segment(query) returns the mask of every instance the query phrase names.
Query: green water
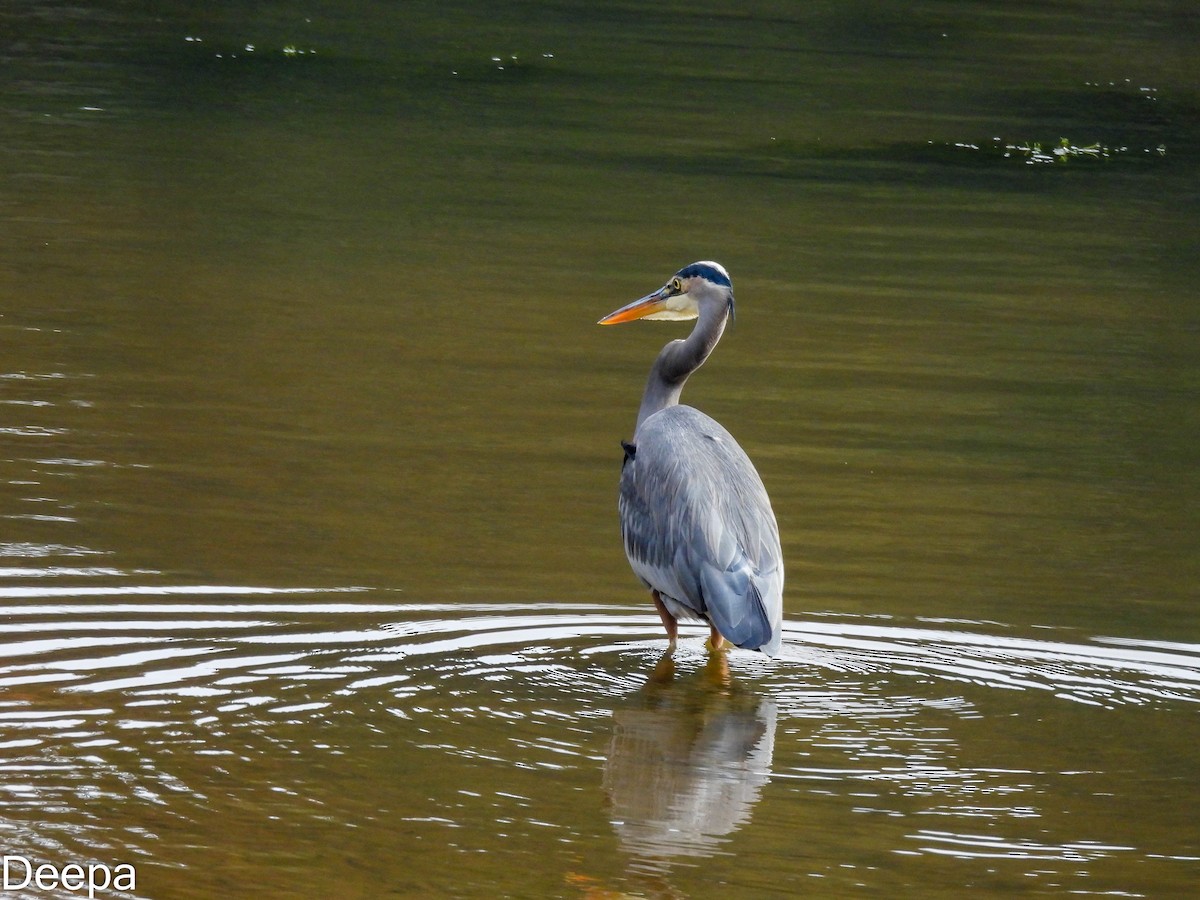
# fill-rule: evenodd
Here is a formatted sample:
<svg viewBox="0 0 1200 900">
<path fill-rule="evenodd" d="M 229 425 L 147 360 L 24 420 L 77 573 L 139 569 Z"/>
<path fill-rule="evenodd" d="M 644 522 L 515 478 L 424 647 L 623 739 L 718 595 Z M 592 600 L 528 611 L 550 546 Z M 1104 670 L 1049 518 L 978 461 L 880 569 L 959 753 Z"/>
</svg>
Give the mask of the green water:
<svg viewBox="0 0 1200 900">
<path fill-rule="evenodd" d="M 749 8 L 572 4 L 100 4 L 29 2 L 0 12 L 0 614 L 0 852 L 44 863 L 134 863 L 137 897 L 621 896 L 937 896 L 1081 893 L 1185 897 L 1199 881 L 1200 667 L 1200 345 L 1197 15 L 1179 4 L 764 4 Z M 596 328 L 597 318 L 707 257 L 731 270 L 738 320 L 684 396 L 726 425 L 758 464 L 778 515 L 787 565 L 785 649 L 774 663 L 744 652 L 709 662 L 693 629 L 670 667 L 657 617 L 623 558 L 616 519 L 616 478 L 650 360 L 685 324 Z"/>
</svg>

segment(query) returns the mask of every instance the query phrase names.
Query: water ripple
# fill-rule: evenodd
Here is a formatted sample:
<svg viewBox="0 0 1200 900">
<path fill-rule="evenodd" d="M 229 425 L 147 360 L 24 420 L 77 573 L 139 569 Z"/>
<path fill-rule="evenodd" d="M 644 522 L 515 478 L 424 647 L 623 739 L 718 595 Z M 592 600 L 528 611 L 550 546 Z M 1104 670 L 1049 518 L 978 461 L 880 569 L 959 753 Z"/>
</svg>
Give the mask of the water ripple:
<svg viewBox="0 0 1200 900">
<path fill-rule="evenodd" d="M 987 747 L 997 723 L 1036 722 L 1045 703 L 1123 725 L 1123 710 L 1192 710 L 1200 698 L 1200 646 L 1111 636 L 1069 641 L 1014 635 L 998 623 L 913 623 L 821 617 L 789 622 L 778 660 L 740 650 L 713 660 L 703 649 L 703 630 L 688 628 L 672 661 L 661 657 L 665 643 L 656 614 L 643 608 L 587 604 L 404 603 L 396 592 L 216 585 L 54 586 L 0 589 L 5 630 L 0 640 L 0 811 L 11 852 L 153 856 L 162 829 L 214 829 L 187 845 L 220 847 L 220 823 L 252 806 L 269 816 L 333 828 L 388 816 L 437 845 L 447 827 L 465 840 L 481 826 L 510 841 L 552 830 L 563 843 L 591 840 L 575 818 L 576 791 L 604 783 L 610 829 L 646 878 L 666 878 L 678 860 L 716 854 L 789 795 L 804 796 L 791 817 L 836 801 L 846 813 L 896 823 L 893 854 L 1088 867 L 1128 854 L 1176 860 L 1188 854 L 1167 836 L 1145 848 L 1106 832 L 1045 835 L 1047 780 L 1063 782 L 1065 794 L 1105 777 L 1097 765 L 1064 765 L 1042 752 L 1013 756 L 1024 765 L 966 752 L 978 728 Z M 552 775 L 564 805 L 546 809 L 545 776 Z M 385 775 L 397 765 L 425 773 L 411 784 Z M 368 778 L 374 791 L 346 790 Z"/>
<path fill-rule="evenodd" d="M 435 678 L 453 675 L 483 679 L 539 678 L 552 683 L 562 674 L 568 688 L 581 662 L 595 664 L 622 652 L 648 659 L 663 646 L 656 617 L 642 609 L 596 605 L 403 603 L 341 597 L 369 593 L 363 588 L 322 589 L 237 586 L 132 585 L 120 587 L 0 587 L 0 614 L 8 624 L 0 648 L 0 685 L 16 686 L 51 672 L 71 681 L 70 691 L 168 691 L 198 684 L 233 694 L 239 685 L 228 680 L 231 671 L 278 680 L 323 678 L 345 682 L 333 691 L 342 694 L 382 686 L 398 677 L 380 670 L 403 661 L 407 677 L 420 670 Z M 820 620 L 787 623 L 782 655 L 773 663 L 755 654 L 734 652 L 735 667 L 751 677 L 781 683 L 779 690 L 788 697 L 788 673 L 813 667 L 841 674 L 887 673 L 923 683 L 930 678 L 1003 690 L 1047 692 L 1065 700 L 1108 707 L 1159 702 L 1200 703 L 1200 645 L 1099 636 L 1080 642 L 1035 639 L 978 631 Z M 263 667 L 284 662 L 297 667 L 287 672 Z M 158 597 L 187 597 L 189 602 L 155 602 Z M 685 639 L 681 654 L 700 652 Z M 108 673 L 124 669 L 137 670 L 114 679 Z M 188 656 L 213 658 L 180 665 Z M 814 698 L 795 696 L 809 710 Z M 598 683 L 600 694 L 612 688 Z"/>
</svg>

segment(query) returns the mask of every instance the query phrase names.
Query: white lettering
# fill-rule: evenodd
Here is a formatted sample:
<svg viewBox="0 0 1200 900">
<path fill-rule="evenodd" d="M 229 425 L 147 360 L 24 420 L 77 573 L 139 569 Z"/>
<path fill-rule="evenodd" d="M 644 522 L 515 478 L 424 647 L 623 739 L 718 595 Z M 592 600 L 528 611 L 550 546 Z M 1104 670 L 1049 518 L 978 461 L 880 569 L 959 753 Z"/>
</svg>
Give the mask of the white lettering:
<svg viewBox="0 0 1200 900">
<path fill-rule="evenodd" d="M 107 865 L 99 864 L 92 864 L 88 866 L 88 894 L 89 898 L 94 898 L 97 889 L 103 890 L 109 886 L 111 877 L 111 873 Z M 103 873 L 103 882 L 97 882 L 96 877 L 98 873 Z"/>
<path fill-rule="evenodd" d="M 95 900 L 97 893 L 110 887 L 122 891 L 136 891 L 136 870 L 132 864 L 126 863 L 117 864 L 113 868 L 101 863 L 92 863 L 85 866 L 75 863 L 69 863 L 60 868 L 48 862 L 35 866 L 26 857 L 6 854 L 3 858 L 3 891 L 15 891 L 28 887 L 32 882 L 40 891 L 51 891 L 59 889 L 69 892 L 81 892 L 86 885 L 88 900 Z"/>
<path fill-rule="evenodd" d="M 22 889 L 28 885 L 32 876 L 32 866 L 26 858 L 21 856 L 13 856 L 5 855 L 3 862 L 3 887 L 6 891 Z M 18 883 L 12 880 L 10 876 L 10 865 L 14 863 L 24 866 L 25 872 L 24 879 Z"/>
<path fill-rule="evenodd" d="M 115 877 L 113 883 L 113 887 L 117 890 L 132 891 L 136 890 L 136 872 L 134 866 L 128 863 L 122 863 L 115 867 Z"/>
<path fill-rule="evenodd" d="M 54 865 L 46 863 L 38 866 L 34 874 L 34 880 L 38 888 L 42 890 L 52 890 L 58 886 L 58 871 Z"/>
<path fill-rule="evenodd" d="M 63 889 L 70 891 L 76 891 L 82 889 L 85 883 L 83 868 L 80 865 L 71 863 L 64 866 L 60 874 L 60 878 Z"/>
</svg>

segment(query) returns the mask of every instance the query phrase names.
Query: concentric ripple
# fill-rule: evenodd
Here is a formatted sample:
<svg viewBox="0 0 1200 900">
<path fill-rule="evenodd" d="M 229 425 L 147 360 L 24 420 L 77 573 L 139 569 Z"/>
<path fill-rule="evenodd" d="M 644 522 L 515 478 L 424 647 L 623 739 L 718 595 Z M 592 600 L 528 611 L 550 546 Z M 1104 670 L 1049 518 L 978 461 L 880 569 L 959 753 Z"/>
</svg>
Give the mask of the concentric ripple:
<svg viewBox="0 0 1200 900">
<path fill-rule="evenodd" d="M 577 691 L 610 696 L 628 685 L 607 683 L 608 667 L 588 666 L 599 685 L 577 679 L 580 663 L 632 652 L 641 662 L 663 648 L 657 617 L 640 608 L 575 604 L 453 604 L 388 602 L 392 595 L 359 588 L 322 589 L 209 586 L 130 586 L 122 587 L 11 587 L 0 589 L 0 614 L 6 623 L 0 650 L 0 686 L 13 689 L 50 682 L 66 693 L 122 692 L 129 697 L 204 696 L 229 700 L 268 688 L 282 701 L 304 683 L 321 681 L 323 702 L 412 679 L 423 670 L 433 679 L 459 674 L 487 679 L 539 674 L 552 684 L 556 674 L 574 673 L 568 681 Z M 967 683 L 1008 690 L 1044 691 L 1066 700 L 1106 706 L 1160 702 L 1200 703 L 1200 645 L 1100 637 L 1077 643 L 982 633 L 974 622 L 959 630 L 819 619 L 785 625 L 785 648 L 776 662 L 735 650 L 736 667 L 765 681 L 787 681 L 797 666 Z M 682 654 L 699 653 L 699 641 L 689 646 L 685 632 Z M 402 672 L 381 672 L 402 662 Z"/>
<path fill-rule="evenodd" d="M 746 651 L 708 658 L 700 630 L 687 631 L 673 660 L 665 658 L 658 617 L 645 608 L 596 605 L 411 603 L 387 591 L 213 586 L 45 587 L 0 589 L 5 629 L 0 644 L 0 837 L 7 852 L 46 858 L 134 859 L 146 866 L 149 895 L 202 895 L 185 874 L 214 866 L 230 833 L 254 835 L 254 848 L 231 863 L 249 878 L 271 853 L 324 847 L 335 833 L 351 828 L 368 852 L 385 853 L 397 829 L 416 850 L 448 858 L 485 851 L 507 865 L 528 865 L 551 834 L 570 884 L 638 891 L 683 879 L 699 857 L 711 874 L 738 845 L 768 872 L 885 887 L 907 857 L 945 866 L 948 886 L 983 865 L 1007 878 L 1120 889 L 1126 860 L 1149 860 L 1189 878 L 1197 863 L 1168 817 L 1151 846 L 1104 811 L 1114 795 L 1139 804 L 1168 798 L 1194 753 L 1148 775 L 1127 765 L 1149 714 L 1170 715 L 1187 741 L 1200 697 L 1200 646 L 1113 638 L 1038 640 L 992 624 L 813 618 L 787 623 L 783 653 L 774 662 Z M 844 869 L 844 830 L 860 817 L 890 837 L 896 862 Z M 799 874 L 787 835 L 797 832 L 815 849 Z M 615 841 L 606 865 L 579 866 L 581 860 Z M 405 890 L 440 890 L 437 880 L 415 879 Z M 1048 741 L 1049 720 L 1072 725 Z M 1077 819 L 1062 820 L 1064 796 Z"/>
</svg>

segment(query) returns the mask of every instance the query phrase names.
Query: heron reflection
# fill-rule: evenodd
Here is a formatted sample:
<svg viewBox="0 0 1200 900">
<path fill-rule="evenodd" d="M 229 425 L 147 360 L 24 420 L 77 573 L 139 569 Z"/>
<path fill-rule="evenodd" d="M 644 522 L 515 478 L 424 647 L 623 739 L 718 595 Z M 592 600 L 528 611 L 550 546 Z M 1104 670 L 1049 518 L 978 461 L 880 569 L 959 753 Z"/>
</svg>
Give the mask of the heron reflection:
<svg viewBox="0 0 1200 900">
<path fill-rule="evenodd" d="M 732 682 L 724 655 L 713 654 L 703 669 L 678 678 L 670 653 L 660 661 L 649 681 L 613 713 L 613 732 L 603 779 L 612 823 L 623 848 L 636 859 L 634 868 L 648 875 L 665 875 L 674 857 L 710 857 L 748 819 L 770 775 L 776 722 L 776 707 L 769 698 L 757 696 Z"/>
</svg>

